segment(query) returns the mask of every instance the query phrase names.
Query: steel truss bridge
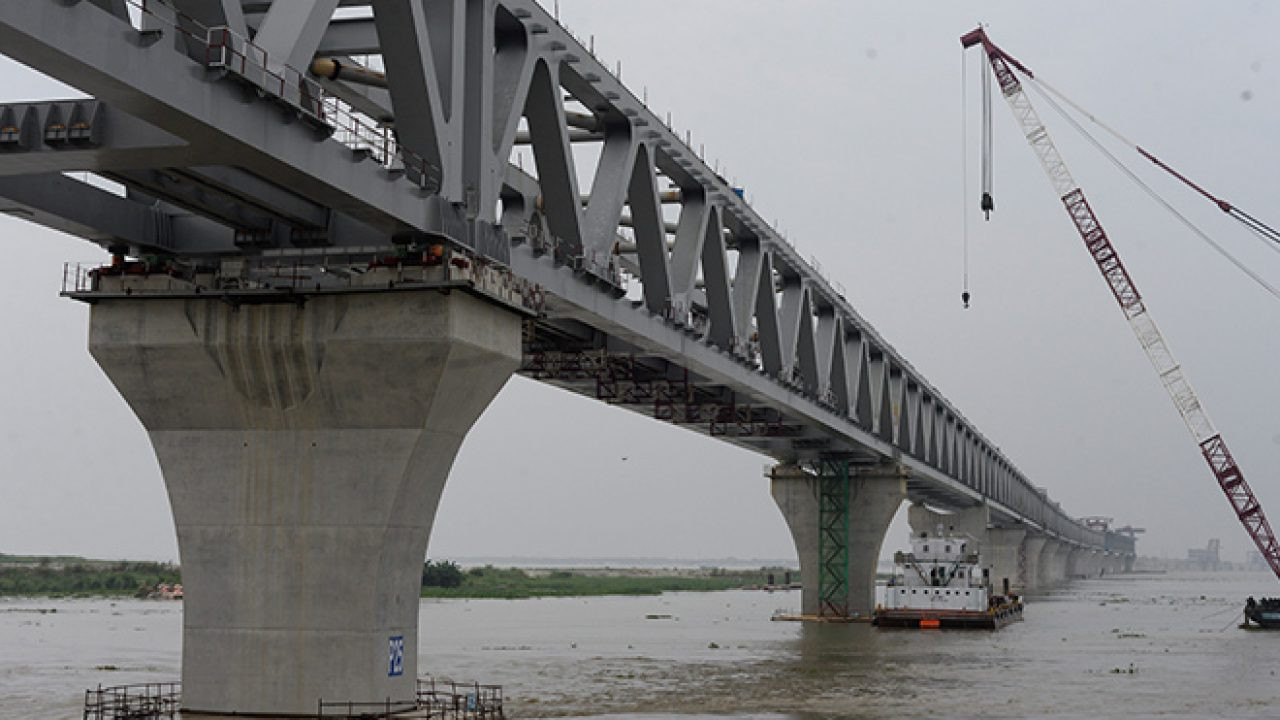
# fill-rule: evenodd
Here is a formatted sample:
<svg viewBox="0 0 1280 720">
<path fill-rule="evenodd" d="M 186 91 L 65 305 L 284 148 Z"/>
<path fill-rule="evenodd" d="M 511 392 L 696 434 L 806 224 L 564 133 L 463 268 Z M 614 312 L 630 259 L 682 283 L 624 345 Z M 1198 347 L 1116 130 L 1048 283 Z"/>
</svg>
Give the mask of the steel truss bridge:
<svg viewBox="0 0 1280 720">
<path fill-rule="evenodd" d="M 339 289 L 370 266 L 485 268 L 534 319 L 526 321 L 524 375 L 760 452 L 787 463 L 893 464 L 906 474 L 909 498 L 952 508 L 988 503 L 994 522 L 1025 526 L 1071 544 L 1107 549 L 1126 539 L 1074 519 L 1023 474 L 894 348 L 674 130 L 534 0 L 317 0 L 313 3 L 230 0 L 11 0 L 0 4 L 0 52 L 87 93 L 84 98 L 0 106 L 0 211 L 95 242 L 126 262 L 119 271 L 158 274 L 237 298 L 250 291 L 298 298 Z M 77 273 L 67 289 L 74 294 L 93 278 Z M 579 179 L 595 163 L 589 188 Z"/>
</svg>

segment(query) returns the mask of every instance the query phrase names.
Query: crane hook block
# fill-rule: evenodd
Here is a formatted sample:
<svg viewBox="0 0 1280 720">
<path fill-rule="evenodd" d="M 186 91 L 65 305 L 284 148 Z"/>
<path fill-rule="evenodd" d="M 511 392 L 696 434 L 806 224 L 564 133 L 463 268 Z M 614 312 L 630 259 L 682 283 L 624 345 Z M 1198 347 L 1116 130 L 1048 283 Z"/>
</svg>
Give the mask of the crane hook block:
<svg viewBox="0 0 1280 720">
<path fill-rule="evenodd" d="M 963 291 L 961 296 L 964 308 L 967 309 L 969 308 L 971 295 L 968 290 Z"/>
<path fill-rule="evenodd" d="M 994 204 L 994 200 L 989 192 L 984 192 L 981 199 L 980 205 L 981 209 L 984 213 L 986 220 L 989 220 L 991 212 L 995 209 Z"/>
</svg>

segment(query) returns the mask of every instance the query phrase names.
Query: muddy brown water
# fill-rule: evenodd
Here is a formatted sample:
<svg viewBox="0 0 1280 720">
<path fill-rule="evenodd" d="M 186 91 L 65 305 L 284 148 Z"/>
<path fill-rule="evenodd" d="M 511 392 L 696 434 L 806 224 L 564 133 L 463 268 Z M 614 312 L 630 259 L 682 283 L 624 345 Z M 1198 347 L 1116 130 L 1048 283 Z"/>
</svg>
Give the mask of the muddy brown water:
<svg viewBox="0 0 1280 720">
<path fill-rule="evenodd" d="M 1028 603 L 1025 620 L 998 632 L 881 630 L 864 625 L 817 625 L 769 621 L 775 610 L 796 611 L 798 592 L 729 591 L 641 597 L 422 601 L 420 671 L 442 677 L 504 684 L 509 717 L 610 716 L 615 720 L 682 716 L 907 718 L 994 717 L 1027 718 L 1280 717 L 1280 632 L 1243 631 L 1236 627 L 1245 596 L 1280 594 L 1275 578 L 1263 573 L 1182 574 L 1121 576 L 1074 582 Z M 77 718 L 87 687 L 178 679 L 182 605 L 162 601 L 0 598 L 0 718 Z"/>
</svg>

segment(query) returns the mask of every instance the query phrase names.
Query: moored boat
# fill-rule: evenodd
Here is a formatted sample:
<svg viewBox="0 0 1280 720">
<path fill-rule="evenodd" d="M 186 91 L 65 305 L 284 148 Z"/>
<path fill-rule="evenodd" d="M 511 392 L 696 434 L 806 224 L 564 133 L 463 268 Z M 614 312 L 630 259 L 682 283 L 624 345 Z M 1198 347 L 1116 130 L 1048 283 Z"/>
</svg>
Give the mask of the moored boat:
<svg viewBox="0 0 1280 720">
<path fill-rule="evenodd" d="M 1280 598 L 1263 598 L 1258 602 L 1252 597 L 1248 597 L 1244 613 L 1245 619 L 1245 625 L 1249 627 L 1256 626 L 1263 629 L 1280 629 Z"/>
<path fill-rule="evenodd" d="M 873 616 L 873 624 L 884 627 L 997 629 L 1022 617 L 1023 604 L 1020 597 L 1009 593 L 996 594 L 991 587 L 988 570 L 981 567 L 980 556 L 974 549 L 976 544 L 968 537 L 946 534 L 940 526 L 936 534 L 922 533 L 911 538 L 912 551 L 895 553 L 895 574 L 883 589 L 883 597 Z"/>
</svg>

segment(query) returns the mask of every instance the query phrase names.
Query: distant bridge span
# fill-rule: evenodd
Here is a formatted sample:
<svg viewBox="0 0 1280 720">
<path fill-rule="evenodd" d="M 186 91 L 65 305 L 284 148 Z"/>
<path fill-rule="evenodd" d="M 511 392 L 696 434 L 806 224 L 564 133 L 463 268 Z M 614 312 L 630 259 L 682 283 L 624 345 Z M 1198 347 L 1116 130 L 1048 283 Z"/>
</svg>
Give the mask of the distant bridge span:
<svg viewBox="0 0 1280 720">
<path fill-rule="evenodd" d="M 440 490 L 461 438 L 512 371 L 752 449 L 775 458 L 774 491 L 800 552 L 806 613 L 866 613 L 884 528 L 904 498 L 956 512 L 945 518 L 919 513 L 918 526 L 950 521 L 978 538 L 993 574 L 1021 588 L 1120 567 L 1133 553 L 1133 539 L 1075 519 L 1032 483 L 890 344 L 673 130 L 533 0 L 245 2 L 238 0 L 16 0 L 0 4 L 0 52 L 87 93 L 90 98 L 0 106 L 0 210 L 84 238 L 112 252 L 113 267 L 73 272 L 66 294 L 94 304 L 90 349 L 152 435 L 174 506 L 188 591 L 184 675 L 190 707 L 213 711 L 310 712 L 318 699 L 379 699 L 403 692 L 404 677 L 367 669 L 399 637 L 413 678 L 417 609 L 400 608 L 425 548 Z M 302 561 L 314 555 L 350 572 L 353 594 L 372 582 L 377 596 L 355 611 L 321 592 L 308 619 L 263 606 L 265 589 L 290 599 L 333 578 Z M 266 657 L 272 642 L 290 657 L 317 654 L 287 681 L 260 668 L 227 670 L 228 658 Z M 354 521 L 318 499 L 326 493 L 367 515 Z M 578 180 L 584 162 L 596 162 L 590 187 Z"/>
</svg>

